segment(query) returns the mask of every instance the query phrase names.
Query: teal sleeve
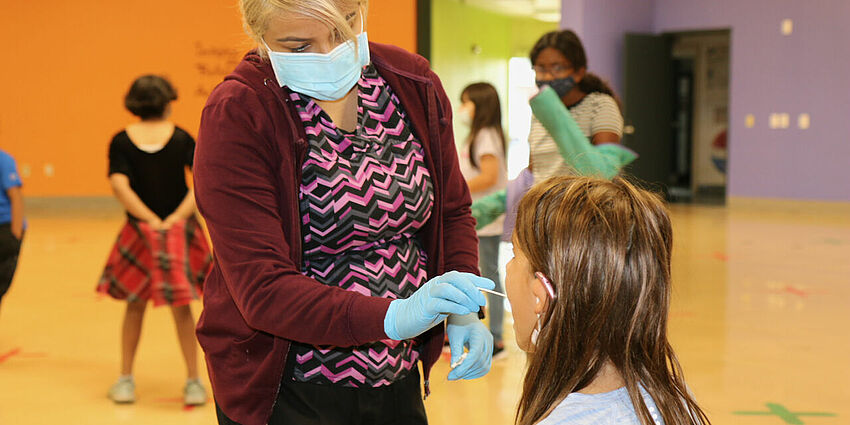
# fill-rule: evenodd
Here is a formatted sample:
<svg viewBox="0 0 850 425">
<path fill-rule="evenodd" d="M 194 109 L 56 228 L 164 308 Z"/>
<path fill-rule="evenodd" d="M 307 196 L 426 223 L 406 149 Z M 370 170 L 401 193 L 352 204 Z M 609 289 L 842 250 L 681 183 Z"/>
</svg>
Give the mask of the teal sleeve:
<svg viewBox="0 0 850 425">
<path fill-rule="evenodd" d="M 476 220 L 476 230 L 480 229 L 496 220 L 498 217 L 506 212 L 506 190 L 501 190 L 485 197 L 479 199 L 473 202 L 471 208 L 472 215 Z"/>
<path fill-rule="evenodd" d="M 633 151 L 616 144 L 610 144 L 594 146 L 581 130 L 555 91 L 550 87 L 544 87 L 530 102 L 533 114 L 541 123 L 556 143 L 563 158 L 577 173 L 581 175 L 601 177 L 610 179 L 617 175 L 622 167 L 633 161 L 637 156 Z"/>
</svg>

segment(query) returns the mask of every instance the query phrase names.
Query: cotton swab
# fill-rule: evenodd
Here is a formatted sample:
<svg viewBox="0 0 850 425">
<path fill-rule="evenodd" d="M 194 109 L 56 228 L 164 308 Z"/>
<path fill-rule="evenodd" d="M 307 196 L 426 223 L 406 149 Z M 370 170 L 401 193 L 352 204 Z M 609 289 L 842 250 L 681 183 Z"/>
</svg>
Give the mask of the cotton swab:
<svg viewBox="0 0 850 425">
<path fill-rule="evenodd" d="M 486 289 L 482 288 L 478 288 L 480 291 L 492 294 L 503 297 L 507 298 L 507 296 L 505 294 L 491 290 Z"/>
</svg>

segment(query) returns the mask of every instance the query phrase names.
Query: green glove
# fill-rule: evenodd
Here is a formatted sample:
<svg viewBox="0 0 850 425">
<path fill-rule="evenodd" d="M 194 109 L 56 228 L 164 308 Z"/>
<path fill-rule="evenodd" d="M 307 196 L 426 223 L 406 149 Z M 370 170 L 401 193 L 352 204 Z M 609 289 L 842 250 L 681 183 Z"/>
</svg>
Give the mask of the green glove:
<svg viewBox="0 0 850 425">
<path fill-rule="evenodd" d="M 633 161 L 638 157 L 634 152 L 618 144 L 609 144 L 594 146 L 583 133 L 555 91 L 550 87 L 544 87 L 530 102 L 533 114 L 541 123 L 556 143 L 561 154 L 565 161 L 580 175 L 601 177 L 610 179 L 617 175 L 622 167 Z"/>
<path fill-rule="evenodd" d="M 471 210 L 472 216 L 477 220 L 476 231 L 495 221 L 498 217 L 506 212 L 506 190 L 504 189 L 484 197 L 477 200 L 472 203 Z"/>
</svg>

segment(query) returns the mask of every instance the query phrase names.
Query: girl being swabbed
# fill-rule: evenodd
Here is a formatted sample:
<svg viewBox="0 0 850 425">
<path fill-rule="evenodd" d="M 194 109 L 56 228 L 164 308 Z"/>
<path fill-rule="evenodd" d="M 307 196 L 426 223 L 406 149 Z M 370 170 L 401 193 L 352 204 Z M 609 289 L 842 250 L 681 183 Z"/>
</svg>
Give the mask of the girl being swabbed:
<svg viewBox="0 0 850 425">
<path fill-rule="evenodd" d="M 670 265 L 672 242 L 672 228 L 666 208 L 659 197 L 636 187 L 619 177 L 610 180 L 573 176 L 558 176 L 533 186 L 520 202 L 513 239 L 514 257 L 507 265 L 506 289 L 513 310 L 516 339 L 519 346 L 528 353 L 528 367 L 516 419 L 519 425 L 588 424 L 709 424 L 709 420 L 687 389 L 679 363 L 667 338 L 667 319 L 671 293 Z"/>
</svg>

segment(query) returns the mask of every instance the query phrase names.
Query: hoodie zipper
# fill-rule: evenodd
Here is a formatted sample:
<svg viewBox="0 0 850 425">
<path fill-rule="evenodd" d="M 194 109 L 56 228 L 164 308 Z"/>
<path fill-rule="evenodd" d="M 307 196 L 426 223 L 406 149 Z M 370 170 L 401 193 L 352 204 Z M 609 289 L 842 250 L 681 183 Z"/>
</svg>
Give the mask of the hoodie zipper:
<svg viewBox="0 0 850 425">
<path fill-rule="evenodd" d="M 268 88 L 279 102 L 292 129 L 292 135 L 293 145 L 291 149 L 294 153 L 293 157 L 298 158 L 299 162 L 295 168 L 296 182 L 301 182 L 301 159 L 302 155 L 299 152 L 299 148 L 303 146 L 306 142 L 298 133 L 290 110 L 287 105 L 291 101 L 287 98 L 283 98 L 278 92 L 279 86 L 272 80 L 266 77 L 263 81 L 264 86 Z M 289 348 L 284 352 L 283 361 L 283 367 L 277 379 L 278 386 L 275 394 L 279 394 L 281 389 L 283 377 L 286 371 L 286 365 L 288 360 Z M 290 247 L 292 253 L 297 256 L 297 261 L 294 262 L 299 272 L 302 272 L 301 267 L 301 242 L 299 239 L 296 247 Z M 297 222 L 295 228 L 301 228 Z M 281 178 L 278 174 L 275 178 Z M 296 205 L 299 200 L 296 199 Z M 296 222 L 298 216 L 296 214 Z M 279 146 L 277 150 L 279 152 Z"/>
</svg>

